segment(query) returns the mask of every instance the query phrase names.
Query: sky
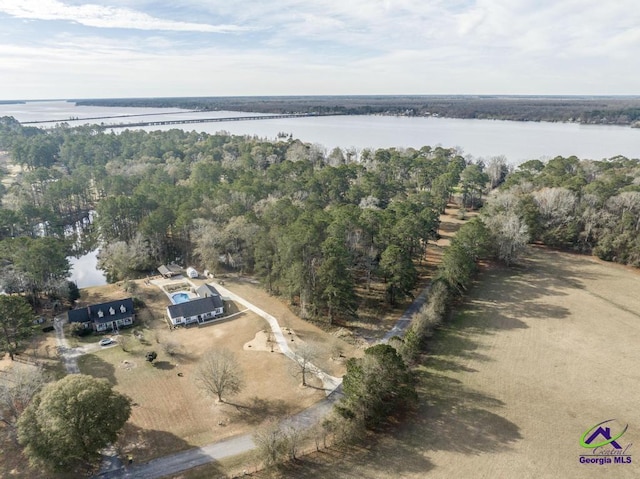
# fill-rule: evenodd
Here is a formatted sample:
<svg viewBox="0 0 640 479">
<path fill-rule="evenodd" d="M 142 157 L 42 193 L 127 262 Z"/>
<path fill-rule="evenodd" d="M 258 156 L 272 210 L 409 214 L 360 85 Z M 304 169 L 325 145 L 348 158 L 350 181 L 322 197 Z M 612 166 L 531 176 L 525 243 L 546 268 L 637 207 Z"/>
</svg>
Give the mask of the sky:
<svg viewBox="0 0 640 479">
<path fill-rule="evenodd" d="M 640 2 L 633 0 L 173 0 L 0 0 L 0 100 L 41 99 L 263 95 L 446 94 L 571 95 L 640 95 Z"/>
</svg>

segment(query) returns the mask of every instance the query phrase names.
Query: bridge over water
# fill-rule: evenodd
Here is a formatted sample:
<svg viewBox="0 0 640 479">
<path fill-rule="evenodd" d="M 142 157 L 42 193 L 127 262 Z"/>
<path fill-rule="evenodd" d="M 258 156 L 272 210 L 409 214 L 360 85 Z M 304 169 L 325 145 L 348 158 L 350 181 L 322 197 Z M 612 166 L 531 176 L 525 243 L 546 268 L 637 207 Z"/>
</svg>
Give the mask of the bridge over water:
<svg viewBox="0 0 640 479">
<path fill-rule="evenodd" d="M 173 125 L 199 123 L 239 121 L 266 120 L 288 118 L 314 117 L 323 116 L 334 116 L 337 114 L 297 113 L 290 114 L 254 115 L 239 116 L 180 119 L 181 118 L 158 120 L 147 120 L 131 122 L 107 123 L 102 122 L 98 126 L 102 128 L 135 128 L 153 126 Z M 199 111 L 194 111 L 190 112 L 160 113 L 155 113 L 135 115 L 126 115 L 108 116 L 84 118 L 72 118 L 61 120 L 42 120 L 38 121 L 22 122 L 23 125 L 48 123 L 53 124 L 74 121 L 101 120 L 147 116 L 180 114 L 191 113 L 203 113 Z"/>
<path fill-rule="evenodd" d="M 201 118 L 186 119 L 156 120 L 146 121 L 131 123 L 109 124 L 99 125 L 108 128 L 123 128 L 140 127 L 183 124 L 198 123 L 220 122 L 237 121 L 268 120 L 273 119 L 292 118 L 326 116 L 328 115 L 308 114 L 277 114 L 275 115 L 249 116 L 223 117 Z"/>
</svg>

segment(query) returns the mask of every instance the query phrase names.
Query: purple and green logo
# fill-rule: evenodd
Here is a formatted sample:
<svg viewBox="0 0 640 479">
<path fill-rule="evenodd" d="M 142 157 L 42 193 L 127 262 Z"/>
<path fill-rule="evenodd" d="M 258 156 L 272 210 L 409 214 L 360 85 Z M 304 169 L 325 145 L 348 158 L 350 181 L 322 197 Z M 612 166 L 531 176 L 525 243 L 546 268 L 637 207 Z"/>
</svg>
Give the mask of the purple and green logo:
<svg viewBox="0 0 640 479">
<path fill-rule="evenodd" d="M 609 419 L 593 426 L 585 431 L 580 440 L 580 445 L 584 448 L 589 449 L 591 454 L 580 454 L 580 463 L 589 464 L 630 464 L 632 461 L 631 456 L 628 452 L 632 444 L 621 441 L 628 428 L 628 424 L 623 425 L 615 419 Z"/>
</svg>

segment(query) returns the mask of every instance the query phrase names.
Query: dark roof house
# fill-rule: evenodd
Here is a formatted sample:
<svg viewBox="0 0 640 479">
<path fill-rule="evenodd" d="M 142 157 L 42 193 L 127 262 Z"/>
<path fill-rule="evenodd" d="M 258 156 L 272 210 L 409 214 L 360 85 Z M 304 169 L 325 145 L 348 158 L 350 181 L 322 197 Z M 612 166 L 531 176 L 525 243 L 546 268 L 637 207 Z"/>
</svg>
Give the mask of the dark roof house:
<svg viewBox="0 0 640 479">
<path fill-rule="evenodd" d="M 68 311 L 68 319 L 70 323 L 83 323 L 87 327 L 93 327 L 94 330 L 99 332 L 111 330 L 116 330 L 121 327 L 132 325 L 135 318 L 135 312 L 132 298 L 125 299 L 92 305 L 82 308 Z"/>
<path fill-rule="evenodd" d="M 219 295 L 200 298 L 185 302 L 171 305 L 167 307 L 167 313 L 173 326 L 181 325 L 185 325 L 193 323 L 203 323 L 217 319 L 224 314 L 224 305 L 221 297 Z"/>
<path fill-rule="evenodd" d="M 158 269 L 158 270 L 163 277 L 168 278 L 182 274 L 182 270 L 183 271 L 181 267 L 175 264 L 169 264 L 168 266 L 164 265 L 161 265 Z"/>
</svg>

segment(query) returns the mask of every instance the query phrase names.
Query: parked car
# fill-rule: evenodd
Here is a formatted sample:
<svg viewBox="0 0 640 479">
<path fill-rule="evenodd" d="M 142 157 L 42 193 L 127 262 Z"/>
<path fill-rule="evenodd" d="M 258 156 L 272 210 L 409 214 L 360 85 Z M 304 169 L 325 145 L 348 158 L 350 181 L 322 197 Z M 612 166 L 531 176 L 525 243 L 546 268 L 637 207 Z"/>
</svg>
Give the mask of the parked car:
<svg viewBox="0 0 640 479">
<path fill-rule="evenodd" d="M 101 340 L 100 339 L 99 344 L 102 346 L 106 346 L 111 344 L 115 342 L 110 338 L 105 338 Z"/>
</svg>

